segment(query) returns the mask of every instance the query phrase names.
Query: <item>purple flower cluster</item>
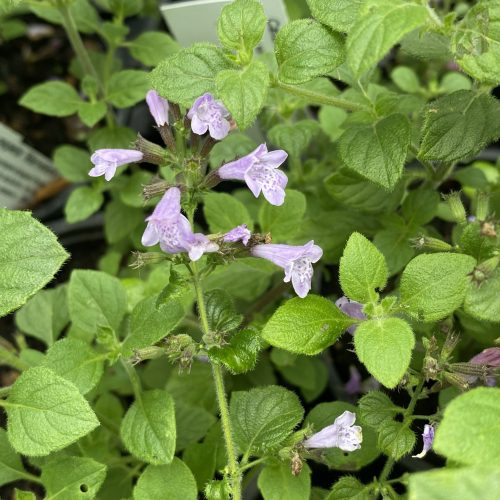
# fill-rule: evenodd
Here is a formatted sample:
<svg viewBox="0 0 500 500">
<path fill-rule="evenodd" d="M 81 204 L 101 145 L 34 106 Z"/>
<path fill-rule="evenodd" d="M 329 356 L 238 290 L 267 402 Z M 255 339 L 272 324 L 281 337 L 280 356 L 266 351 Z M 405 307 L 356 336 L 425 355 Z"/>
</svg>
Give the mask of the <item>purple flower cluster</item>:
<svg viewBox="0 0 500 500">
<path fill-rule="evenodd" d="M 191 260 L 196 261 L 205 253 L 215 252 L 219 250 L 219 245 L 201 233 L 194 233 L 188 220 L 181 212 L 181 191 L 173 186 L 164 195 L 150 216 L 146 218 L 147 225 L 142 238 L 142 245 L 153 246 L 159 243 L 161 249 L 169 254 L 187 252 Z M 216 175 L 219 180 L 240 180 L 245 182 L 256 198 L 262 193 L 269 203 L 279 206 L 284 203 L 288 178 L 279 168 L 285 161 L 288 155 L 284 150 L 269 151 L 265 142 L 248 155 L 224 165 L 218 169 Z M 261 244 L 253 246 L 249 250 L 251 255 L 269 260 L 285 270 L 284 282 L 291 282 L 297 295 L 302 298 L 310 292 L 313 273 L 313 266 L 322 256 L 322 249 L 311 241 L 301 247 L 281 244 Z M 230 114 L 221 101 L 216 100 L 210 93 L 205 93 L 194 102 L 187 115 L 191 122 L 191 129 L 194 134 L 202 135 L 208 132 L 212 139 L 219 140 L 225 138 L 231 129 Z M 137 150 L 119 149 L 99 149 L 90 157 L 94 167 L 89 171 L 90 176 L 104 176 L 108 182 L 115 174 L 117 167 L 135 162 L 148 161 L 148 156 Z M 146 102 L 157 126 L 164 131 L 169 128 L 169 102 L 152 90 L 146 94 Z M 226 243 L 241 243 L 245 246 L 249 245 L 251 238 L 251 231 L 244 224 L 236 227 L 222 236 L 222 241 Z"/>
</svg>

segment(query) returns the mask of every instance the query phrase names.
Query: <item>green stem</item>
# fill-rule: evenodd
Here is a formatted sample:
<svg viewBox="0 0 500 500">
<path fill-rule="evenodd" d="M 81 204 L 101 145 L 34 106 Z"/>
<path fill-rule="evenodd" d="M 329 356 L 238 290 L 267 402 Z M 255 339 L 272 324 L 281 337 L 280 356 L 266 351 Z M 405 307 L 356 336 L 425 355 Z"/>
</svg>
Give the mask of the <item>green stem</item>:
<svg viewBox="0 0 500 500">
<path fill-rule="evenodd" d="M 241 500 L 241 474 L 238 463 L 235 446 L 233 439 L 228 403 L 225 391 L 222 368 L 218 365 L 212 362 L 212 370 L 220 414 L 228 461 L 228 466 L 232 489 L 232 494 L 233 500 Z M 209 334 L 209 327 L 207 313 L 201 284 L 199 280 L 197 267 L 195 262 L 192 262 L 191 266 L 199 314 L 203 332 L 205 335 Z"/>
<path fill-rule="evenodd" d="M 295 86 L 286 84 L 276 80 L 273 83 L 274 86 L 283 90 L 289 93 L 305 99 L 308 99 L 311 103 L 325 105 L 329 105 L 349 111 L 370 110 L 367 106 L 361 104 L 320 93 Z"/>
<path fill-rule="evenodd" d="M 403 426 L 407 426 L 411 424 L 412 419 L 412 415 L 423 388 L 425 382 L 425 378 L 422 378 L 414 391 L 409 404 L 404 413 Z M 389 457 L 383 469 L 379 478 L 379 483 L 381 484 L 385 483 L 396 461 L 391 457 Z"/>
<path fill-rule="evenodd" d="M 253 467 L 266 461 L 267 457 L 262 457 L 264 458 L 257 459 L 253 461 L 248 463 L 245 465 L 240 467 L 240 470 L 241 472 L 248 469 L 253 468 Z"/>
<path fill-rule="evenodd" d="M 125 370 L 131 383 L 134 393 L 135 398 L 141 405 L 142 399 L 142 391 L 141 382 L 137 373 L 135 369 L 131 364 L 131 363 L 121 358 L 121 363 Z"/>
<path fill-rule="evenodd" d="M 68 5 L 64 4 L 60 2 L 58 8 L 59 11 L 62 17 L 62 23 L 71 45 L 79 60 L 82 66 L 83 71 L 95 79 L 99 86 L 100 90 L 104 93 L 105 90 L 95 68 L 92 63 L 78 31 L 73 17 Z"/>
</svg>

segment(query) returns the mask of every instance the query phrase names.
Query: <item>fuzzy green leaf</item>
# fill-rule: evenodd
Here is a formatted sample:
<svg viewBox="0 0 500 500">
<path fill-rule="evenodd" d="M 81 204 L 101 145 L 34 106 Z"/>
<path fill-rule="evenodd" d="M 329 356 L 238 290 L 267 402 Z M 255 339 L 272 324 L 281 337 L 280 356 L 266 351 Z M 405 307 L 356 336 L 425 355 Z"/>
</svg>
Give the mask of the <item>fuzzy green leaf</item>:
<svg viewBox="0 0 500 500">
<path fill-rule="evenodd" d="M 486 466 L 494 464 L 500 464 L 500 441 L 494 437 L 499 435 L 500 424 L 499 420 L 500 410 L 500 389 L 495 387 L 481 387 L 462 394 L 451 401 L 445 410 L 443 419 L 438 426 L 433 447 L 439 453 L 456 462 L 468 465 L 481 465 Z"/>
<path fill-rule="evenodd" d="M 347 167 L 367 179 L 389 190 L 393 190 L 402 175 L 405 162 L 410 142 L 410 124 L 407 118 L 400 114 L 394 114 L 376 121 L 372 124 L 351 125 L 339 139 L 339 149 L 341 158 Z"/>
<path fill-rule="evenodd" d="M 468 283 L 464 304 L 464 308 L 465 312 L 477 319 L 485 321 L 500 322 L 500 300 L 498 300 L 500 296 L 500 268 L 497 268 L 489 277 L 479 284 L 472 282 Z"/>
<path fill-rule="evenodd" d="M 204 200 L 204 206 L 203 211 L 212 233 L 225 233 L 239 225 L 245 223 L 251 231 L 253 228 L 253 222 L 245 205 L 233 196 L 226 193 L 211 192 L 205 195 Z"/>
<path fill-rule="evenodd" d="M 331 31 L 326 27 L 311 19 L 300 19 L 287 24 L 278 32 L 275 43 L 275 51 L 279 69 L 278 77 L 283 83 L 298 84 L 306 82 L 317 76 L 324 75 L 332 71 L 342 63 L 345 57 L 343 39 L 339 34 Z"/>
<path fill-rule="evenodd" d="M 149 85 L 148 76 L 146 72 L 138 70 L 125 70 L 114 73 L 109 80 L 107 99 L 115 106 L 119 108 L 126 108 L 131 106 L 140 101 L 144 100 L 145 96 L 149 89 Z"/>
<path fill-rule="evenodd" d="M 0 486 L 21 479 L 25 478 L 25 470 L 20 457 L 12 447 L 8 440 L 6 431 L 2 428 L 0 428 Z"/>
<path fill-rule="evenodd" d="M 222 50 L 214 45 L 198 43 L 173 55 L 162 62 L 151 72 L 151 83 L 160 95 L 172 101 L 187 107 L 191 106 L 196 98 L 207 92 L 215 93 L 215 77 L 220 71 L 232 69 L 236 69 L 234 64 L 226 58 Z"/>
<path fill-rule="evenodd" d="M 266 97 L 269 84 L 269 71 L 265 65 L 259 61 L 253 61 L 242 70 L 223 70 L 218 73 L 215 80 L 217 94 L 224 103 L 241 130 L 248 128 L 254 121 L 262 107 Z"/>
<path fill-rule="evenodd" d="M 127 411 L 121 425 L 120 434 L 126 448 L 134 456 L 148 463 L 158 465 L 172 462 L 175 450 L 176 434 L 174 403 L 170 394 L 163 390 L 157 389 L 143 392 Z"/>
<path fill-rule="evenodd" d="M 379 428 L 378 441 L 379 448 L 386 454 L 396 460 L 398 460 L 403 456 L 411 452 L 415 445 L 416 439 L 414 432 L 407 426 L 400 422 L 394 421 L 386 422 Z"/>
<path fill-rule="evenodd" d="M 384 256 L 380 252 L 366 237 L 359 233 L 353 233 L 347 243 L 342 257 L 340 260 L 340 268 L 339 273 L 341 286 L 344 292 L 350 299 L 364 303 L 369 301 L 376 297 L 375 288 L 381 290 L 385 287 L 388 276 L 388 271 Z"/>
<path fill-rule="evenodd" d="M 313 355 L 322 351 L 334 343 L 343 332 L 356 321 L 342 313 L 330 300 L 314 295 L 310 295 L 305 298 L 293 298 L 276 310 L 263 329 L 262 336 L 269 344 L 295 353 Z"/>
<path fill-rule="evenodd" d="M 365 0 L 306 0 L 309 6 L 312 14 L 317 20 L 336 31 L 347 32 L 351 29 L 358 15 L 361 6 Z"/>
<path fill-rule="evenodd" d="M 68 257 L 67 253 L 61 246 L 52 232 L 31 216 L 29 212 L 0 209 L 0 233 L 2 237 L 0 243 L 0 317 L 24 304 L 27 300 L 50 281 Z"/>
<path fill-rule="evenodd" d="M 267 20 L 262 6 L 260 2 L 256 0 L 235 0 L 223 8 L 218 21 L 217 32 L 220 40 L 223 45 L 229 49 L 237 50 L 248 54 L 252 49 L 258 45 L 263 35 L 266 25 Z"/>
<path fill-rule="evenodd" d="M 128 43 L 128 46 L 131 54 L 134 58 L 147 66 L 156 66 L 164 59 L 169 56 L 178 52 L 180 48 L 177 42 L 172 39 L 168 34 L 158 31 L 149 31 L 143 33 Z"/>
<path fill-rule="evenodd" d="M 72 191 L 67 201 L 64 209 L 67 222 L 71 224 L 87 219 L 97 211 L 101 206 L 104 200 L 102 192 L 89 186 L 81 186 Z"/>
<path fill-rule="evenodd" d="M 476 261 L 473 257 L 461 254 L 436 253 L 434 254 L 422 254 L 414 258 L 407 266 L 403 272 L 400 285 L 402 305 L 406 306 L 409 313 L 425 321 L 436 321 L 445 317 L 461 306 L 464 300 L 467 288 L 468 280 L 467 276 L 473 269 Z"/>
<path fill-rule="evenodd" d="M 367 369 L 380 383 L 389 388 L 393 388 L 398 384 L 408 368 L 415 341 L 411 326 L 401 318 L 388 318 L 374 319 L 362 322 L 358 327 L 354 339 L 354 343 L 357 356 Z"/>
<path fill-rule="evenodd" d="M 269 386 L 261 388 L 255 388 L 249 391 L 243 391 L 233 392 L 230 405 L 230 414 L 233 427 L 234 437 L 241 452 L 264 452 L 276 447 L 291 433 L 294 428 L 302 419 L 304 411 L 297 396 L 292 392 L 282 387 L 276 386 Z"/>
<path fill-rule="evenodd" d="M 311 486 L 311 471 L 305 462 L 298 476 L 293 476 L 289 465 L 283 462 L 267 465 L 265 467 L 259 475 L 258 480 L 258 486 L 265 500 L 302 500 L 310 498 Z"/>
<path fill-rule="evenodd" d="M 19 453 L 29 456 L 43 456 L 66 447 L 91 431 L 100 424 L 88 403 L 80 393 L 75 385 L 45 367 L 35 367 L 24 372 L 16 381 L 10 392 L 6 407 L 8 418 L 8 434 L 10 442 Z"/>
<path fill-rule="evenodd" d="M 35 112 L 51 116 L 55 116 L 62 117 L 71 115 L 77 112 L 82 101 L 77 92 L 72 86 L 66 83 L 58 81 L 52 81 L 33 86 L 20 100 L 19 104 Z"/>
<path fill-rule="evenodd" d="M 425 7 L 400 0 L 369 0 L 361 9 L 361 13 L 349 32 L 346 45 L 348 62 L 356 77 L 358 77 L 382 59 L 389 50 L 406 34 L 424 24 L 427 18 L 427 12 Z"/>
</svg>

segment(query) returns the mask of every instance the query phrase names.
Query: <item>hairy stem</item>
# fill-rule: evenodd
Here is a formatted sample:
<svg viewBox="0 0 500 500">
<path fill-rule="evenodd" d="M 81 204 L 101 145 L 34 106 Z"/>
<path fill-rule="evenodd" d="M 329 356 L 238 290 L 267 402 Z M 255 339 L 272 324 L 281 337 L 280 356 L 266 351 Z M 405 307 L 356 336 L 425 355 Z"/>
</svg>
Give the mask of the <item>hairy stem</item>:
<svg viewBox="0 0 500 500">
<path fill-rule="evenodd" d="M 228 461 L 228 466 L 232 489 L 232 494 L 233 500 L 241 500 L 241 474 L 238 463 L 231 425 L 229 412 L 229 408 L 225 390 L 222 368 L 214 363 L 212 363 L 212 370 L 220 414 Z M 209 333 L 209 327 L 207 313 L 203 296 L 202 287 L 199 278 L 196 263 L 192 262 L 191 266 L 196 294 L 197 303 L 202 330 L 205 335 Z"/>
<path fill-rule="evenodd" d="M 409 426 L 412 421 L 412 415 L 423 388 L 425 380 L 426 379 L 422 378 L 415 390 L 412 396 L 409 404 L 404 413 L 403 426 Z M 383 469 L 379 478 L 379 483 L 381 484 L 385 483 L 390 474 L 395 463 L 395 460 L 391 457 L 389 457 Z"/>
<path fill-rule="evenodd" d="M 273 81 L 274 86 L 283 90 L 289 93 L 308 100 L 312 103 L 317 104 L 334 106 L 349 111 L 370 110 L 367 106 L 343 99 L 312 91 L 296 86 L 283 83 L 277 80 Z"/>
</svg>

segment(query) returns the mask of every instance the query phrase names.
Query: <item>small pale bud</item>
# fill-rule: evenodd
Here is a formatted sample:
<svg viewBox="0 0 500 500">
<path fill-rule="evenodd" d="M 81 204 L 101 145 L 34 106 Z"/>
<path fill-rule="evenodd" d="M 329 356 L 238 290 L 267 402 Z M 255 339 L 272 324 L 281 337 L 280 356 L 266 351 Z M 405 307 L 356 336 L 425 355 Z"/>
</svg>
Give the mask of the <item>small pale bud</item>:
<svg viewBox="0 0 500 500">
<path fill-rule="evenodd" d="M 422 235 L 416 238 L 410 240 L 413 247 L 419 250 L 432 250 L 444 252 L 452 250 L 453 248 L 451 245 L 439 239 Z"/>
<path fill-rule="evenodd" d="M 484 192 L 478 192 L 476 199 L 476 216 L 479 221 L 484 221 L 487 219 L 489 212 L 489 194 Z"/>
<path fill-rule="evenodd" d="M 455 222 L 460 223 L 466 223 L 466 212 L 463 204 L 461 200 L 460 193 L 458 192 L 452 192 L 452 193 L 442 196 L 447 203 L 450 209 L 452 215 Z"/>
</svg>

